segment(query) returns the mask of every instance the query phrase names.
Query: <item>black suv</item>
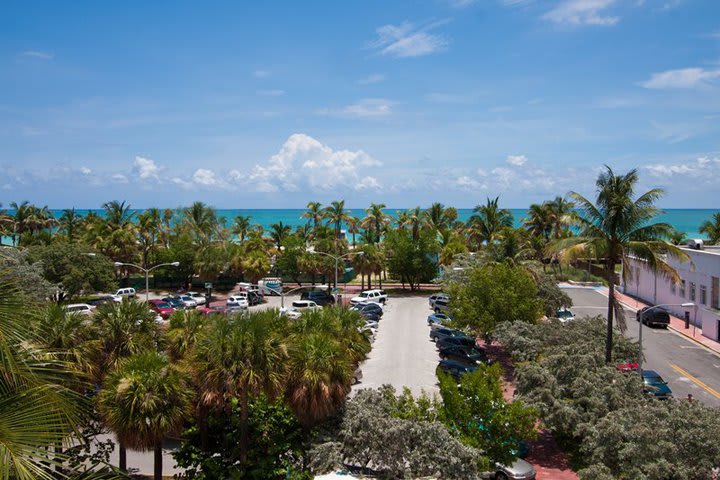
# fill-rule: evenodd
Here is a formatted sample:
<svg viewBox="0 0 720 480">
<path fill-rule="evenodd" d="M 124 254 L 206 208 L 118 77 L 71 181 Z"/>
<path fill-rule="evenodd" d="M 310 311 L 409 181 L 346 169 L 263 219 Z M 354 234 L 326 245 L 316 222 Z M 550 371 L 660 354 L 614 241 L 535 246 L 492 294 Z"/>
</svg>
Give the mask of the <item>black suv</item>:
<svg viewBox="0 0 720 480">
<path fill-rule="evenodd" d="M 653 308 L 652 310 L 646 311 L 651 307 L 645 307 L 636 312 L 636 320 L 639 321 L 642 315 L 643 324 L 650 326 L 658 326 L 667 328 L 670 322 L 670 317 L 668 312 L 660 308 Z"/>
<path fill-rule="evenodd" d="M 309 290 L 311 291 L 306 291 L 301 294 L 301 300 L 309 300 L 313 301 L 318 305 L 323 306 L 327 305 L 331 305 L 335 303 L 335 298 L 324 290 Z"/>
</svg>

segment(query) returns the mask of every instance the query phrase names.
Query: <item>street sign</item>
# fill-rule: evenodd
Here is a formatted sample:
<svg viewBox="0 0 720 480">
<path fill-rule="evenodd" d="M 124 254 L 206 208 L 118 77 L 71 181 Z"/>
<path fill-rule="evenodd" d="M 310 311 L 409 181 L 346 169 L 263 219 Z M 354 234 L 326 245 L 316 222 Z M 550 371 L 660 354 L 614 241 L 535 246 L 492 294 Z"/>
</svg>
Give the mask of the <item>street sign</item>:
<svg viewBox="0 0 720 480">
<path fill-rule="evenodd" d="M 333 294 L 341 293 L 342 291 L 342 289 L 340 288 L 333 288 L 332 291 Z"/>
<path fill-rule="evenodd" d="M 205 285 L 205 289 L 211 289 L 213 288 L 213 284 L 210 282 L 206 282 Z"/>
</svg>

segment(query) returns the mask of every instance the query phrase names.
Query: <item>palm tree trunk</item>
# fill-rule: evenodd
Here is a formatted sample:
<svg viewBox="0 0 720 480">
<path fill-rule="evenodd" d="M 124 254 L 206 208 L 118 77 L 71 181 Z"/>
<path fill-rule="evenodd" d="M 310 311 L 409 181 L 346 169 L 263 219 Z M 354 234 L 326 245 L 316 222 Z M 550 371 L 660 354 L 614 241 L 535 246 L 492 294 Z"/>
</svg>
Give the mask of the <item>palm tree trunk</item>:
<svg viewBox="0 0 720 480">
<path fill-rule="evenodd" d="M 606 364 L 610 364 L 612 360 L 613 332 L 614 309 L 615 301 L 615 285 L 614 272 L 615 262 L 612 260 L 608 260 L 607 272 L 607 276 L 609 288 L 607 318 L 606 348 L 605 351 L 605 360 Z"/>
<path fill-rule="evenodd" d="M 123 443 L 119 441 L 119 469 L 123 472 L 127 472 L 127 454 L 126 449 Z"/>
<path fill-rule="evenodd" d="M 155 446 L 154 453 L 154 480 L 162 480 L 163 463 L 162 454 L 162 446 L 163 445 L 159 444 Z"/>
<path fill-rule="evenodd" d="M 379 284 L 379 288 L 382 289 L 382 271 L 380 271 L 378 277 Z"/>
</svg>

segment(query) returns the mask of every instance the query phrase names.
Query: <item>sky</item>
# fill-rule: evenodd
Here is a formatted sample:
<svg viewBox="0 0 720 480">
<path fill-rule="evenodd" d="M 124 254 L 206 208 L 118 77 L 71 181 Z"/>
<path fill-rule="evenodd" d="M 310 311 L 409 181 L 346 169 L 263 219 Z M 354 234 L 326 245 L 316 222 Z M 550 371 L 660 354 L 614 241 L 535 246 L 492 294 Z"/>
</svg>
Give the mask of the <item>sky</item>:
<svg viewBox="0 0 720 480">
<path fill-rule="evenodd" d="M 667 193 L 659 205 L 666 208 L 720 208 L 720 0 L 519 0 L 209 1 L 43 2 L 27 0 L 2 4 L 0 32 L 0 203 L 25 200 L 54 208 L 97 208 L 108 200 L 126 200 L 134 207 L 174 207 L 200 200 L 220 208 L 303 208 L 308 201 L 344 200 L 355 209 L 379 202 L 393 208 L 425 207 L 437 201 L 464 209 L 499 195 L 502 207 L 520 208 L 575 191 L 592 198 L 598 173 L 607 165 L 620 174 L 637 167 L 640 174 L 639 191 L 661 186 Z"/>
</svg>

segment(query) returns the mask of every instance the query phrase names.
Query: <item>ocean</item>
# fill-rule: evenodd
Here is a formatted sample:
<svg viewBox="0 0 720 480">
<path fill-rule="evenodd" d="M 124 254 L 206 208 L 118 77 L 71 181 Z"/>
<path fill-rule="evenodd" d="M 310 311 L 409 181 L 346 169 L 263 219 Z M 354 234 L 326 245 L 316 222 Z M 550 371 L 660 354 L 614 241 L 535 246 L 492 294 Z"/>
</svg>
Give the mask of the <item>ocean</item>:
<svg viewBox="0 0 720 480">
<path fill-rule="evenodd" d="M 225 219 L 228 226 L 232 224 L 235 216 L 250 216 L 252 224 L 258 224 L 269 230 L 271 224 L 281 222 L 294 228 L 308 221 L 300 217 L 307 209 L 217 209 L 218 217 Z M 701 224 L 705 221 L 710 220 L 713 214 L 720 211 L 719 209 L 666 209 L 657 219 L 658 221 L 668 223 L 678 230 L 684 232 L 688 238 L 699 238 L 703 237 L 698 231 Z M 520 226 L 527 213 L 527 209 L 510 209 L 513 215 L 516 227 Z M 465 222 L 472 215 L 473 209 L 458 209 L 458 219 Z M 349 208 L 350 214 L 362 218 L 365 214 L 364 209 L 355 209 Z M 393 217 L 397 217 L 397 212 L 404 209 L 384 209 L 385 213 Z M 62 210 L 53 210 L 53 214 L 58 217 L 62 214 Z M 79 215 L 86 215 L 89 210 L 78 210 Z M 96 213 L 101 214 L 102 210 L 98 209 L 93 209 Z"/>
</svg>

